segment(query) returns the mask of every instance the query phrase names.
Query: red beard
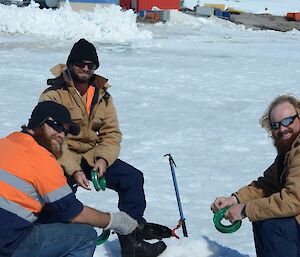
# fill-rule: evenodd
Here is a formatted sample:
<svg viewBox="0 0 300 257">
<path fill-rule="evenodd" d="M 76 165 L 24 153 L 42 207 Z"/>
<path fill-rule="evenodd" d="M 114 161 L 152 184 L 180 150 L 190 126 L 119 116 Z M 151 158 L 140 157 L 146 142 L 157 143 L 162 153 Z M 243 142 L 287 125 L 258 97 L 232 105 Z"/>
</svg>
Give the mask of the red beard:
<svg viewBox="0 0 300 257">
<path fill-rule="evenodd" d="M 286 153 L 290 150 L 293 143 L 294 142 L 298 135 L 298 133 L 293 133 L 295 132 L 291 129 L 287 129 L 289 130 L 282 132 L 284 133 L 279 132 L 276 139 L 274 139 L 274 144 L 277 149 L 278 153 Z M 288 139 L 282 139 L 283 135 L 284 135 L 287 133 L 291 133 L 292 131 L 292 136 Z"/>
<path fill-rule="evenodd" d="M 42 127 L 35 130 L 35 134 L 33 136 L 37 143 L 45 148 L 53 154 L 56 158 L 57 159 L 62 156 L 62 144 L 61 139 L 55 136 L 50 136 L 52 137 L 47 136 L 47 135 L 43 127 Z"/>
</svg>

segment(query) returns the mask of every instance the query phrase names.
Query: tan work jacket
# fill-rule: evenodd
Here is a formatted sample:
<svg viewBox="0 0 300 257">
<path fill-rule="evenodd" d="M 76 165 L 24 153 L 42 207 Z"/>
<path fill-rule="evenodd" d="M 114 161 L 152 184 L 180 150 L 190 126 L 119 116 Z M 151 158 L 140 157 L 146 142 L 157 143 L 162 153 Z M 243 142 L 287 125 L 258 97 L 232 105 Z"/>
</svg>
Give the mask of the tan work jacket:
<svg viewBox="0 0 300 257">
<path fill-rule="evenodd" d="M 277 156 L 274 163 L 264 172 L 263 176 L 254 181 L 249 185 L 242 188 L 234 194 L 240 203 L 246 203 L 246 213 L 250 221 L 256 221 L 274 218 L 279 218 L 295 216 L 296 220 L 300 225 L 300 136 L 299 134 L 292 146 L 290 151 L 280 160 L 280 156 Z"/>
<path fill-rule="evenodd" d="M 63 155 L 59 160 L 61 164 L 65 169 L 67 173 L 71 175 L 76 171 L 81 170 L 80 164 L 82 157 L 86 159 L 90 166 L 94 166 L 95 159 L 100 157 L 106 160 L 109 166 L 117 159 L 120 152 L 120 144 L 122 136 L 112 98 L 107 91 L 109 85 L 107 82 L 108 80 L 96 74 L 90 86 L 95 87 L 95 93 L 92 102 L 90 114 L 88 114 L 85 104 L 74 86 L 74 82 L 70 78 L 66 65 L 58 65 L 51 69 L 56 78 L 48 81 L 50 81 L 51 86 L 44 91 L 40 97 L 39 101 L 51 100 L 64 105 L 70 112 L 72 121 L 80 125 L 81 130 L 78 136 L 68 135 L 63 147 Z"/>
</svg>

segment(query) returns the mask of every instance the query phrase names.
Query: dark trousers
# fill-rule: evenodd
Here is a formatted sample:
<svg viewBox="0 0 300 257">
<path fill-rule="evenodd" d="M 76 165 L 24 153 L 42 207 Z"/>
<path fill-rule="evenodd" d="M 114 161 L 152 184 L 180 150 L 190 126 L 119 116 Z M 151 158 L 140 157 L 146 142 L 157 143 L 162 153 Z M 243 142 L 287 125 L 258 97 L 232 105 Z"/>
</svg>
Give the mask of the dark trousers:
<svg viewBox="0 0 300 257">
<path fill-rule="evenodd" d="M 300 257 L 300 227 L 295 218 L 296 217 L 290 217 L 288 218 L 284 218 L 270 219 L 262 221 L 253 222 L 253 231 L 257 257 Z"/>
<path fill-rule="evenodd" d="M 106 179 L 107 188 L 111 189 L 117 192 L 119 197 L 118 209 L 125 212 L 135 219 L 139 219 L 143 217 L 144 211 L 146 207 L 146 203 L 144 191 L 143 187 L 144 183 L 143 173 L 137 169 L 121 160 L 117 159 L 107 170 L 104 175 Z M 83 171 L 86 175 L 89 180 L 91 180 L 91 171 L 92 167 L 83 159 L 81 163 L 81 167 Z M 73 186 L 75 180 L 69 179 L 69 183 L 72 188 L 76 190 Z"/>
</svg>

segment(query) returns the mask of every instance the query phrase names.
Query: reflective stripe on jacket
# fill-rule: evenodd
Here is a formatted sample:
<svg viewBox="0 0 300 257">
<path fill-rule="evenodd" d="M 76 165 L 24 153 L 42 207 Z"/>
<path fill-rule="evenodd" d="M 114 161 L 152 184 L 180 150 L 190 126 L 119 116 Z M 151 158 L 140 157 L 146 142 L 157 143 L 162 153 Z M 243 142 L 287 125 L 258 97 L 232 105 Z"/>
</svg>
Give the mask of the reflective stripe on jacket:
<svg viewBox="0 0 300 257">
<path fill-rule="evenodd" d="M 71 189 L 68 185 L 62 169 L 60 165 L 52 154 L 42 146 L 38 145 L 31 135 L 20 132 L 14 132 L 5 138 L 0 140 L 0 225 L 0 256 L 9 256 L 23 237 L 30 232 L 32 225 L 36 220 L 45 204 L 55 213 L 58 221 L 67 222 L 79 214 L 83 210 L 83 205 L 76 198 Z"/>
</svg>

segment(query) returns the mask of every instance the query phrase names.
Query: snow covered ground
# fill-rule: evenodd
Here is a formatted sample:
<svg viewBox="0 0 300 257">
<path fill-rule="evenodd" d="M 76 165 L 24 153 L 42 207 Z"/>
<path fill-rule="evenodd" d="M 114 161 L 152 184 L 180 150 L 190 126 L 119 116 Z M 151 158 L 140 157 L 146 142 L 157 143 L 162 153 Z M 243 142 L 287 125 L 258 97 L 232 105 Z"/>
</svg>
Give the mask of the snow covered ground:
<svg viewBox="0 0 300 257">
<path fill-rule="evenodd" d="M 97 72 L 109 78 L 112 85 L 110 91 L 114 98 L 123 134 L 121 158 L 142 170 L 145 177 L 145 188 L 148 205 L 144 216 L 147 220 L 175 227 L 179 217 L 168 161 L 163 155 L 171 152 L 177 164 L 177 176 L 189 237 L 178 240 L 172 238 L 165 241 L 168 247 L 161 257 L 228 257 L 255 256 L 250 222 L 246 219 L 238 231 L 232 234 L 221 234 L 213 226 L 210 205 L 216 196 L 227 195 L 258 177 L 273 160 L 275 155 L 271 140 L 259 126 L 258 120 L 270 101 L 279 94 L 292 93 L 299 97 L 300 65 L 300 31 L 283 33 L 271 31 L 253 31 L 216 18 L 199 18 L 173 13 L 171 22 L 157 25 L 136 25 L 133 12 L 120 12 L 118 8 L 100 9 L 93 13 L 75 13 L 66 8 L 58 10 L 40 10 L 34 7 L 19 8 L 0 5 L 0 136 L 3 137 L 26 122 L 41 93 L 46 87 L 46 79 L 52 76 L 48 69 L 56 64 L 65 62 L 72 46 L 79 38 L 85 37 L 95 43 L 100 57 L 100 68 Z M 78 196 L 84 203 L 102 210 L 116 211 L 117 195 L 113 192 L 87 192 L 81 189 Z M 95 257 L 106 256 L 119 257 L 119 246 L 116 235 L 112 235 L 107 243 L 97 248 Z M 298 9 L 298 1 L 289 0 L 284 3 Z M 253 0 L 241 1 L 248 8 Z"/>
</svg>

